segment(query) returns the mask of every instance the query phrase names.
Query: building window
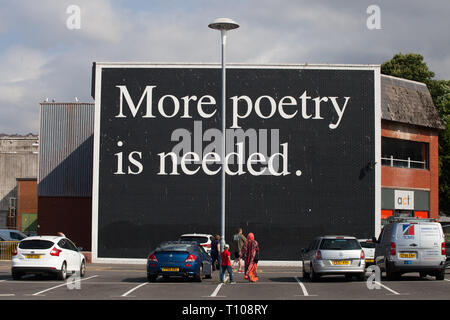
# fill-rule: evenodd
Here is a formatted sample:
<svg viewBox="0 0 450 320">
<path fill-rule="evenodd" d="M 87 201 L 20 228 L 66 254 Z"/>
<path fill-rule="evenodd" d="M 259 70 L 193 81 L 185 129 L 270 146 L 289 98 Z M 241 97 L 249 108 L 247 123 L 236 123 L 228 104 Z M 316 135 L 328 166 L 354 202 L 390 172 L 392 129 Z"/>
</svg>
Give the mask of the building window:
<svg viewBox="0 0 450 320">
<path fill-rule="evenodd" d="M 395 167 L 421 169 L 429 169 L 429 145 L 428 143 L 405 140 L 382 137 L 382 144 L 381 149 L 382 155 L 381 159 L 382 161 L 382 165 Z"/>
</svg>

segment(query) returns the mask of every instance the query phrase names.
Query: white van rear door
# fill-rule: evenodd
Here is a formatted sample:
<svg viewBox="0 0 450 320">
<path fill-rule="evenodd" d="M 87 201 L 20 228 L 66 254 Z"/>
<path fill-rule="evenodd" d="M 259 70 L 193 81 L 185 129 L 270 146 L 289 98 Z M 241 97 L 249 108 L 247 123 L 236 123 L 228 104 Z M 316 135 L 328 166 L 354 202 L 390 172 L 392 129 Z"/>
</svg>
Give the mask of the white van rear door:
<svg viewBox="0 0 450 320">
<path fill-rule="evenodd" d="M 439 225 L 435 223 L 403 223 L 398 225 L 396 236 L 397 236 L 397 243 L 398 255 L 400 259 L 411 260 L 439 260 L 441 257 L 441 253 L 442 233 Z"/>
<path fill-rule="evenodd" d="M 440 250 L 440 247 L 443 241 L 443 234 L 441 228 L 441 226 L 437 223 L 428 223 L 426 224 L 420 224 L 421 244 L 419 245 L 423 248 L 431 249 L 432 248 L 439 248 Z"/>
<path fill-rule="evenodd" d="M 405 264 L 412 264 L 412 261 L 417 261 L 420 257 L 419 249 L 420 245 L 421 235 L 418 223 L 398 223 L 396 230 L 396 241 L 397 255 L 398 259 L 405 262 Z"/>
<path fill-rule="evenodd" d="M 413 249 L 419 247 L 420 243 L 421 236 L 419 224 L 415 223 L 401 223 L 397 225 L 396 236 L 396 240 L 397 247 L 401 248 L 407 247 Z"/>
<path fill-rule="evenodd" d="M 443 258 L 441 250 L 442 250 L 441 246 L 444 241 L 444 238 L 441 225 L 438 223 L 425 223 L 420 225 L 420 232 L 421 236 L 420 251 L 422 259 L 426 261 L 441 261 Z"/>
</svg>

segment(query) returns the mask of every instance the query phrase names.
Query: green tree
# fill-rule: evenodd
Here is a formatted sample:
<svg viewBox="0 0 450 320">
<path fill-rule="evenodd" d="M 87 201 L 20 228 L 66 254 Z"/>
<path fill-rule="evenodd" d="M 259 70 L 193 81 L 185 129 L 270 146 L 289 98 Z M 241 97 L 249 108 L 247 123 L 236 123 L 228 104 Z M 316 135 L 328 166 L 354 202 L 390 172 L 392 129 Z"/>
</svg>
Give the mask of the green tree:
<svg viewBox="0 0 450 320">
<path fill-rule="evenodd" d="M 439 202 L 440 210 L 450 216 L 450 80 L 439 80 L 433 79 L 435 75 L 428 67 L 424 61 L 422 55 L 412 53 L 406 54 L 398 53 L 393 58 L 381 64 L 381 73 L 394 76 L 425 83 L 430 91 L 434 104 L 439 112 L 444 122 L 446 129 L 440 132 L 439 137 Z"/>
<path fill-rule="evenodd" d="M 381 65 L 381 72 L 384 74 L 390 75 L 403 78 L 420 82 L 424 82 L 433 78 L 435 74 L 429 70 L 425 62 L 423 62 L 423 56 L 419 54 L 402 54 L 400 53 L 395 55 L 392 59 L 385 62 Z"/>
</svg>

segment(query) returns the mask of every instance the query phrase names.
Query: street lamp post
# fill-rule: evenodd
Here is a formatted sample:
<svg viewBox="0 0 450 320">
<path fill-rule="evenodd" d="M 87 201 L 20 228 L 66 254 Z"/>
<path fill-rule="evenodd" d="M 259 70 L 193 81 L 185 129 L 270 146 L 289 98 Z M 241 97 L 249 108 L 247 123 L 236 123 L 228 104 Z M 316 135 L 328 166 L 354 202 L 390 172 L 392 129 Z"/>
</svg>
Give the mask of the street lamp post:
<svg viewBox="0 0 450 320">
<path fill-rule="evenodd" d="M 225 176 L 226 175 L 225 168 L 226 144 L 225 140 L 226 132 L 226 77 L 225 54 L 226 41 L 227 31 L 235 29 L 239 27 L 237 23 L 232 20 L 228 18 L 220 18 L 215 20 L 207 26 L 213 29 L 221 31 L 222 57 L 222 158 L 221 191 L 221 250 L 222 252 L 224 247 L 225 241 L 225 197 L 226 193 Z"/>
</svg>

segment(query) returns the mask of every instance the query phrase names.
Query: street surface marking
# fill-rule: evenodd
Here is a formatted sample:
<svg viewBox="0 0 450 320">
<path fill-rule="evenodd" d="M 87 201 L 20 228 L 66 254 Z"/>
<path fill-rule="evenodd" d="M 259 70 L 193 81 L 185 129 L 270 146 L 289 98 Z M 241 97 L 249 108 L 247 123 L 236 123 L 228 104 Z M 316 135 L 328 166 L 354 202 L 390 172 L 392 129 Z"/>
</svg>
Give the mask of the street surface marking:
<svg viewBox="0 0 450 320">
<path fill-rule="evenodd" d="M 305 286 L 304 285 L 299 279 L 298 277 L 294 277 L 295 279 L 299 284 L 302 290 L 304 296 L 308 296 L 309 295 L 307 291 Z"/>
<path fill-rule="evenodd" d="M 223 284 L 224 283 L 220 283 L 216 288 L 212 294 L 211 293 L 210 297 L 217 297 L 217 293 L 218 293 Z"/>
<path fill-rule="evenodd" d="M 6 297 L 15 296 L 15 294 L 0 294 L 0 297 Z"/>
<path fill-rule="evenodd" d="M 374 283 L 375 283 L 379 285 L 389 291 L 395 295 L 399 295 L 401 294 L 388 287 L 379 282 L 375 281 Z"/>
<path fill-rule="evenodd" d="M 220 283 L 216 288 L 214 291 L 210 296 L 211 297 L 225 297 L 223 296 L 217 296 L 217 294 L 224 283 Z M 224 277 L 224 282 L 227 282 L 228 280 L 228 274 L 225 274 Z"/>
<path fill-rule="evenodd" d="M 143 283 L 133 288 L 122 295 L 122 297 L 126 297 L 131 293 L 140 288 L 143 287 L 143 286 L 148 284 L 148 282 L 144 282 L 146 283 Z"/>
<path fill-rule="evenodd" d="M 67 286 L 67 284 L 65 281 L 64 283 L 57 286 L 52 287 L 36 293 L 32 294 L 32 296 L 36 296 L 41 294 L 52 290 L 60 287 Z M 81 279 L 73 281 L 74 282 L 80 282 L 86 280 L 88 280 L 99 276 L 97 275 L 96 275 L 83 279 Z"/>
<path fill-rule="evenodd" d="M 316 295 L 310 295 L 306 289 L 305 285 L 302 283 L 298 277 L 294 277 L 296 281 L 297 281 L 301 288 L 303 293 L 303 296 L 318 296 Z"/>
</svg>

